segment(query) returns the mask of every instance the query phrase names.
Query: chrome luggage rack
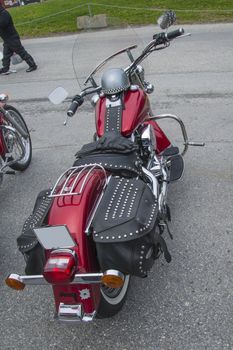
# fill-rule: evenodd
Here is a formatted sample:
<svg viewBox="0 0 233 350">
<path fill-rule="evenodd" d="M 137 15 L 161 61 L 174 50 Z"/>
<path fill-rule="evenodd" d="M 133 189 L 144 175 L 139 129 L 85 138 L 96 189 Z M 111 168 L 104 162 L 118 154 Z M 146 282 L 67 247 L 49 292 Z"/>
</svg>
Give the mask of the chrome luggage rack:
<svg viewBox="0 0 233 350">
<path fill-rule="evenodd" d="M 105 178 L 105 186 L 106 186 L 108 179 L 107 174 L 104 168 L 104 167 L 99 164 L 94 163 L 94 164 L 85 165 L 81 166 L 77 166 L 68 168 L 65 172 L 61 174 L 51 191 L 49 197 L 57 197 L 66 196 L 81 195 L 86 184 L 89 176 L 94 169 L 100 169 L 103 171 Z M 84 174 L 86 170 L 88 170 L 82 181 L 81 186 L 79 192 L 74 192 L 74 190 L 79 180 Z M 75 177 L 72 182 L 72 185 L 69 185 L 69 181 L 74 175 Z"/>
</svg>

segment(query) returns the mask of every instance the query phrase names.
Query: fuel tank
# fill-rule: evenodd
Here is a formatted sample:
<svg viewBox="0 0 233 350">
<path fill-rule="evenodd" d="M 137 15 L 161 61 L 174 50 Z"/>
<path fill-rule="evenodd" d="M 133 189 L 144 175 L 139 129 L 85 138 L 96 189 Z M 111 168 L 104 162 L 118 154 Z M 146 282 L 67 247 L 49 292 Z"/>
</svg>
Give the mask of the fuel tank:
<svg viewBox="0 0 233 350">
<path fill-rule="evenodd" d="M 142 89 L 138 89 L 134 91 L 129 90 L 124 93 L 123 96 L 121 123 L 121 134 L 124 136 L 128 136 L 145 120 L 148 115 L 150 111 L 150 106 L 149 99 L 146 93 Z M 108 98 L 105 96 L 100 98 L 96 105 L 96 126 L 97 134 L 100 138 L 104 134 L 105 130 L 106 120 L 106 109 L 107 103 Z"/>
</svg>

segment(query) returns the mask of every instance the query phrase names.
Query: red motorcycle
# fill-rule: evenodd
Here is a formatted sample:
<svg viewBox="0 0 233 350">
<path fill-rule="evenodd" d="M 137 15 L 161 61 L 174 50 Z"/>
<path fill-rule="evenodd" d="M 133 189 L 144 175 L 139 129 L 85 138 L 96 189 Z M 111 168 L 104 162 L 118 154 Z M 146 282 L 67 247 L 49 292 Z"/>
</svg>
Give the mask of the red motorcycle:
<svg viewBox="0 0 233 350">
<path fill-rule="evenodd" d="M 32 147 L 30 135 L 26 124 L 22 116 L 16 108 L 12 106 L 7 104 L 8 98 L 7 94 L 0 94 L 0 185 L 2 182 L 4 174 L 15 174 L 15 170 L 20 171 L 24 171 L 29 165 L 31 161 L 32 153 Z"/>
<path fill-rule="evenodd" d="M 184 35 L 184 30 L 181 28 L 174 31 L 155 34 L 152 40 L 135 59 L 132 52 L 137 46 L 130 46 L 117 52 L 106 59 L 94 69 L 85 81 L 85 87 L 80 94 L 75 96 L 67 113 L 69 117 L 74 115 L 78 107 L 82 105 L 86 96 L 93 95 L 92 102 L 95 107 L 96 133 L 93 142 L 85 145 L 77 152 L 75 164 L 61 175 L 52 189 L 43 191 L 38 195 L 33 212 L 24 225 L 23 231 L 18 240 L 18 245 L 26 260 L 26 275 L 10 274 L 5 282 L 12 288 L 22 289 L 27 285 L 52 285 L 56 308 L 56 317 L 62 321 L 91 321 L 95 316 L 100 318 L 113 316 L 121 309 L 126 298 L 131 276 L 146 277 L 155 260 L 163 253 L 167 263 L 172 259 L 162 234 L 166 228 L 172 238 L 168 224 L 171 219 L 170 212 L 167 202 L 167 191 L 169 183 L 182 177 L 184 166 L 183 157 L 189 145 L 202 145 L 189 142 L 183 122 L 176 115 L 163 115 L 153 116 L 148 96 L 153 90 L 153 86 L 144 80 L 144 70 L 140 64 L 151 53 L 168 47 L 171 41 L 177 37 Z M 181 129 L 184 140 L 184 149 L 180 152 L 178 148 L 171 143 L 156 121 L 171 119 L 176 121 Z M 111 68 L 106 70 L 98 83 L 98 74 L 101 68 L 121 55 L 125 55 L 131 61 L 126 68 Z M 58 103 L 64 91 L 59 88 L 49 97 L 54 103 Z M 165 22 L 173 22 L 171 12 Z"/>
</svg>

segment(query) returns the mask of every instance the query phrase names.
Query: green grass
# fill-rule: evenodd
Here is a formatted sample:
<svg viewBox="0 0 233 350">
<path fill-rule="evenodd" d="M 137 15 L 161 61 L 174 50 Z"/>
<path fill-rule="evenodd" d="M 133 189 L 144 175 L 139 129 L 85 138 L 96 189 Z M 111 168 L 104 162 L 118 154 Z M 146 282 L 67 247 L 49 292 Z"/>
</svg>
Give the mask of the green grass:
<svg viewBox="0 0 233 350">
<path fill-rule="evenodd" d="M 121 18 L 122 21 L 130 24 L 139 25 L 155 23 L 155 19 L 166 9 L 173 9 L 177 12 L 177 24 L 190 23 L 231 22 L 233 22 L 233 0 L 136 0 L 94 0 L 90 1 L 76 0 L 48 0 L 41 3 L 37 3 L 25 6 L 9 9 L 12 15 L 17 29 L 21 36 L 27 37 L 46 36 L 62 33 L 71 33 L 77 31 L 76 18 L 80 16 L 88 15 L 90 10 L 92 15 L 104 13 L 109 17 L 114 17 Z M 121 7 L 129 7 L 127 8 L 119 8 Z M 90 4 L 89 9 L 87 4 Z"/>
</svg>

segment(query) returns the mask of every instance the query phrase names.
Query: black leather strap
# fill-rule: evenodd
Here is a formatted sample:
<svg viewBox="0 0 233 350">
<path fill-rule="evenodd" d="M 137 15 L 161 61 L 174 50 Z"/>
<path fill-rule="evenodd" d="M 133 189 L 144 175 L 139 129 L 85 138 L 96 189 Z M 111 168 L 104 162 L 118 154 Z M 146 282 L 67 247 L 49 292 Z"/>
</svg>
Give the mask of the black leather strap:
<svg viewBox="0 0 233 350">
<path fill-rule="evenodd" d="M 109 105 L 111 106 L 106 107 L 105 122 L 105 132 L 112 131 L 121 131 L 122 118 L 122 114 L 123 108 L 122 110 L 122 105 L 117 106 L 113 106 Z"/>
</svg>

